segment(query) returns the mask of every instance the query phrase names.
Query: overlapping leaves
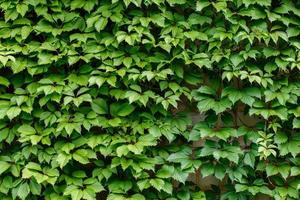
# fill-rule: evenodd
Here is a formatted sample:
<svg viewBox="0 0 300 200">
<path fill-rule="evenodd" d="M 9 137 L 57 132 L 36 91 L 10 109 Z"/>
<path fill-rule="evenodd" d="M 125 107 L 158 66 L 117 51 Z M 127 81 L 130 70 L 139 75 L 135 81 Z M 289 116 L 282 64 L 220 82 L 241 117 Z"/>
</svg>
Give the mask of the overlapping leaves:
<svg viewBox="0 0 300 200">
<path fill-rule="evenodd" d="M 300 5 L 298 1 L 251 0 L 146 0 L 85 0 L 51 1 L 41 0 L 7 1 L 2 0 L 0 7 L 0 199 L 10 200 L 15 199 L 80 200 L 107 199 L 111 200 L 174 199 L 186 200 L 191 199 L 250 199 L 254 197 L 265 195 L 275 199 L 299 199 L 299 166 L 300 140 L 298 136 L 300 125 L 299 98 L 300 94 L 299 73 L 300 68 L 299 21 Z M 209 176 L 218 187 L 203 187 L 201 178 Z"/>
</svg>

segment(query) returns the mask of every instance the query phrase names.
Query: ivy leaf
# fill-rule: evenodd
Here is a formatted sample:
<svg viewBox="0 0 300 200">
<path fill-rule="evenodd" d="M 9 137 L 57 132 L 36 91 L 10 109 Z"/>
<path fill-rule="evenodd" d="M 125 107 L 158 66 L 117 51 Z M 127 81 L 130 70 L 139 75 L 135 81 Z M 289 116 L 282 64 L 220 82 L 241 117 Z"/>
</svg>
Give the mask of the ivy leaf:
<svg viewBox="0 0 300 200">
<path fill-rule="evenodd" d="M 253 169 L 255 165 L 255 154 L 254 154 L 250 152 L 246 154 L 244 158 L 244 160 L 245 164 L 246 164 L 252 167 Z"/>
<path fill-rule="evenodd" d="M 93 100 L 91 104 L 91 106 L 92 110 L 98 114 L 107 114 L 108 112 L 108 107 L 106 101 L 103 99 L 98 99 L 100 98 Z"/>
<path fill-rule="evenodd" d="M 145 189 L 150 187 L 149 179 L 143 179 L 145 180 L 141 180 L 137 182 L 137 184 L 140 190 L 143 191 Z"/>
<path fill-rule="evenodd" d="M 33 180 L 31 180 L 29 184 L 30 190 L 32 193 L 32 194 L 36 195 L 40 195 L 41 193 L 42 186 L 35 181 Z"/>
<path fill-rule="evenodd" d="M 279 173 L 281 174 L 284 179 L 288 179 L 287 178 L 289 175 L 291 167 L 287 165 L 280 165 L 278 168 Z"/>
<path fill-rule="evenodd" d="M 139 194 L 135 194 L 131 196 L 130 199 L 133 200 L 145 200 L 145 197 L 143 195 Z"/>
<path fill-rule="evenodd" d="M 110 113 L 114 116 L 119 116 L 124 117 L 132 113 L 135 109 L 136 108 L 132 105 L 127 103 L 114 103 L 110 105 Z"/>
<path fill-rule="evenodd" d="M 196 10 L 200 12 L 201 10 L 202 12 L 202 9 L 210 5 L 210 2 L 206 0 L 199 0 L 201 1 L 197 1 L 196 6 Z"/>
<path fill-rule="evenodd" d="M 9 163 L 4 161 L 0 161 L 0 175 L 5 172 L 5 171 L 11 167 L 11 163 L 10 165 Z"/>
<path fill-rule="evenodd" d="M 23 26 L 21 30 L 21 36 L 24 41 L 27 37 L 28 37 L 32 30 L 33 29 L 29 26 Z"/>
<path fill-rule="evenodd" d="M 244 60 L 242 56 L 237 54 L 235 54 L 231 56 L 230 59 L 232 63 L 235 67 L 238 66 L 242 61 L 243 63 L 243 59 Z"/>
<path fill-rule="evenodd" d="M 90 158 L 96 158 L 96 154 L 92 151 L 88 151 L 84 149 L 80 149 L 78 150 L 73 154 L 73 158 L 80 163 L 84 164 L 88 164 L 90 162 L 89 159 Z"/>
<path fill-rule="evenodd" d="M 261 93 L 259 89 L 257 88 L 245 88 L 242 90 L 237 89 L 230 87 L 228 87 L 224 89 L 222 93 L 222 97 L 227 96 L 228 96 L 229 99 L 233 104 L 240 100 L 244 103 L 250 106 L 252 106 L 255 101 L 254 97 L 259 98 L 261 97 Z"/>
<path fill-rule="evenodd" d="M 223 98 L 225 99 L 221 99 L 220 101 L 217 101 L 213 104 L 215 104 L 212 108 L 216 113 L 217 114 L 218 114 L 225 111 L 226 109 L 230 108 L 232 104 L 231 103 L 227 98 Z"/>
<path fill-rule="evenodd" d="M 204 192 L 200 191 L 198 192 L 196 192 L 192 193 L 192 199 L 195 200 L 206 200 L 206 197 Z"/>
<path fill-rule="evenodd" d="M 149 181 L 150 185 L 159 191 L 162 190 L 163 186 L 164 188 L 164 181 L 162 179 L 154 178 L 156 179 L 152 179 Z"/>
<path fill-rule="evenodd" d="M 18 4 L 16 7 L 17 12 L 21 14 L 21 15 L 23 18 L 28 10 L 28 5 L 27 5 L 23 3 L 22 4 Z"/>
<path fill-rule="evenodd" d="M 17 196 L 21 198 L 19 199 L 26 199 L 26 198 L 29 194 L 30 190 L 29 185 L 26 183 L 21 184 L 18 188 L 17 192 Z"/>
<path fill-rule="evenodd" d="M 296 155 L 300 153 L 300 143 L 297 141 L 292 141 L 288 143 L 288 148 L 289 152 L 294 156 L 292 157 L 296 157 Z"/>
<path fill-rule="evenodd" d="M 130 57 L 126 57 L 125 59 L 124 57 L 123 64 L 128 68 L 130 68 L 132 63 L 132 58 Z"/>
<path fill-rule="evenodd" d="M 96 30 L 99 32 L 105 28 L 108 22 L 107 18 L 101 17 L 96 21 L 95 26 Z"/>
<path fill-rule="evenodd" d="M 160 128 L 157 126 L 153 126 L 149 129 L 149 133 L 154 136 L 156 137 L 160 137 L 162 134 Z"/>
<path fill-rule="evenodd" d="M 62 168 L 71 160 L 72 156 L 64 153 L 59 153 L 61 154 L 58 154 L 56 161 L 57 161 L 60 167 L 61 168 Z M 78 156 L 77 160 L 79 161 L 80 159 Z"/>
<path fill-rule="evenodd" d="M 6 113 L 9 119 L 11 120 L 16 117 L 21 113 L 21 109 L 18 107 L 10 107 L 7 112 L 8 113 Z"/>
<path fill-rule="evenodd" d="M 225 172 L 226 172 L 224 167 L 220 165 L 216 165 L 215 168 L 215 174 L 216 178 L 219 178 L 217 179 L 222 180 L 225 176 Z"/>
<path fill-rule="evenodd" d="M 36 132 L 36 130 L 31 126 L 27 124 L 23 124 L 25 125 L 21 125 L 18 129 L 18 132 L 22 133 L 21 134 L 26 136 L 27 135 L 34 135 Z"/>
<path fill-rule="evenodd" d="M 74 0 L 72 1 L 70 7 L 71 5 L 71 10 L 77 9 L 78 8 L 82 8 L 84 6 L 85 2 L 85 1 L 78 0 Z"/>
<path fill-rule="evenodd" d="M 108 186 L 108 187 L 111 192 L 118 193 L 125 193 L 132 188 L 132 182 L 129 180 L 113 180 Z"/>
<path fill-rule="evenodd" d="M 295 166 L 294 166 L 292 167 L 291 168 L 291 173 L 290 171 L 291 174 L 289 175 L 294 176 L 298 176 L 300 173 L 300 168 Z"/>
<path fill-rule="evenodd" d="M 8 87 L 10 84 L 9 80 L 2 76 L 0 76 L 0 85 L 4 85 L 4 86 Z"/>
<path fill-rule="evenodd" d="M 206 177 L 213 174 L 215 170 L 213 165 L 210 163 L 205 163 L 207 164 L 203 164 L 201 167 L 201 173 L 203 177 Z"/>
<path fill-rule="evenodd" d="M 293 128 L 300 128 L 300 119 L 294 118 L 293 123 Z"/>
<path fill-rule="evenodd" d="M 274 139 L 275 143 L 280 144 L 286 143 L 288 140 L 288 138 L 286 134 L 282 132 L 277 132 L 275 135 Z"/>
<path fill-rule="evenodd" d="M 208 36 L 204 33 L 196 31 L 191 31 L 189 32 L 185 32 L 184 35 L 188 38 L 189 38 L 193 41 L 197 40 L 195 39 L 206 41 L 208 40 Z"/>
<path fill-rule="evenodd" d="M 141 154 L 143 150 L 143 146 L 139 146 L 136 144 L 129 144 L 127 147 L 129 151 L 133 152 L 135 154 Z"/>
<path fill-rule="evenodd" d="M 164 165 L 162 168 L 157 171 L 156 176 L 160 178 L 168 178 L 172 177 L 172 176 L 174 172 L 174 168 L 175 167 L 171 166 Z"/>
<path fill-rule="evenodd" d="M 116 149 L 117 156 L 120 157 L 124 155 L 127 155 L 129 152 L 129 148 L 126 146 L 128 145 L 124 145 L 119 147 Z"/>
</svg>

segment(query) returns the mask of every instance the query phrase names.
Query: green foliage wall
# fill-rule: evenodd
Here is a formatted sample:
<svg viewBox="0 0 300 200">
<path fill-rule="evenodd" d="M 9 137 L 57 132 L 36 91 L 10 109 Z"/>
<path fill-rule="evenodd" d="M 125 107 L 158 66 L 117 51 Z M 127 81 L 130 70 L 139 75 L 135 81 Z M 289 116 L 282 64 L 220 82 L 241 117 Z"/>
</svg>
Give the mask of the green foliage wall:
<svg viewBox="0 0 300 200">
<path fill-rule="evenodd" d="M 264 195 L 276 200 L 299 199 L 300 176 L 300 100 L 300 1 L 295 0 L 100 0 L 0 0 L 0 200 L 18 199 L 25 200 L 78 200 L 83 199 L 136 200 L 153 199 L 176 200 L 203 199 L 244 200 Z M 205 191 L 199 185 L 205 176 L 212 176 L 220 181 Z M 190 113 L 205 113 L 205 120 L 192 123 Z M 190 180 L 188 175 L 193 175 L 195 181 Z M 197 141 L 201 141 L 199 145 L 193 145 Z"/>
</svg>

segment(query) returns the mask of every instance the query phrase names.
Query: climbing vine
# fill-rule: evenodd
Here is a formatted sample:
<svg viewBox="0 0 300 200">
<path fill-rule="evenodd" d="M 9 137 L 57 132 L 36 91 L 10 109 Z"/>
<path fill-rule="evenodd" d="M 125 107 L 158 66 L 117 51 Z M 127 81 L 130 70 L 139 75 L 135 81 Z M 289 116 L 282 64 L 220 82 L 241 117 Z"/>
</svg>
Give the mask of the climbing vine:
<svg viewBox="0 0 300 200">
<path fill-rule="evenodd" d="M 190 200 L 218 199 L 225 200 L 237 200 L 262 198 L 299 200 L 300 176 L 300 100 L 300 1 L 294 0 L 65 0 L 0 0 L 0 200 L 81 200 L 105 199 L 112 200 Z M 203 183 L 210 182 L 209 187 L 204 187 Z"/>
</svg>

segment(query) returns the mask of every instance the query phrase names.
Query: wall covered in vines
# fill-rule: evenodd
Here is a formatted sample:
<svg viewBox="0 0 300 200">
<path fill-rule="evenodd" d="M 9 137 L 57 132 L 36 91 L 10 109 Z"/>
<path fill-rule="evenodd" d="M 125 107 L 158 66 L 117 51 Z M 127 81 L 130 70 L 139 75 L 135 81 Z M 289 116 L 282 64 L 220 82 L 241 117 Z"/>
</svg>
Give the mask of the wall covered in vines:
<svg viewBox="0 0 300 200">
<path fill-rule="evenodd" d="M 0 0 L 0 200 L 7 200 L 167 200 L 236 200 L 259 199 L 292 200 L 300 199 L 300 105 L 300 1 L 293 0 L 78 0 Z M 203 183 L 210 180 L 211 184 L 204 188 Z"/>
</svg>

